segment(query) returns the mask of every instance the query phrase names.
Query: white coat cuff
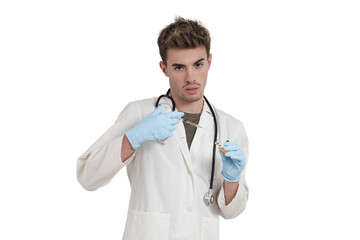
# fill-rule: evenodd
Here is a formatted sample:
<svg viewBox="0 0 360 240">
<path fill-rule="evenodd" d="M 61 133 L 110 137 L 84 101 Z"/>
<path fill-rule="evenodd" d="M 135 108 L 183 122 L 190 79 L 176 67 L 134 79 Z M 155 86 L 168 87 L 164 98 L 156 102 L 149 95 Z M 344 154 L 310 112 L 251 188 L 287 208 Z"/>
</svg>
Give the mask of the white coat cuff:
<svg viewBox="0 0 360 240">
<path fill-rule="evenodd" d="M 248 192 L 246 190 L 244 186 L 240 180 L 240 182 L 235 196 L 232 200 L 227 206 L 225 202 L 225 197 L 224 186 L 221 187 L 218 197 L 218 205 L 222 213 L 221 215 L 226 219 L 229 219 L 237 217 L 245 208 L 247 201 Z"/>
<path fill-rule="evenodd" d="M 132 161 L 135 156 L 137 150 L 133 151 L 135 152 L 129 156 L 126 160 L 122 162 L 121 155 L 121 150 L 123 138 L 126 136 L 124 134 L 121 138 L 120 145 L 120 150 L 119 154 L 122 167 L 127 166 Z"/>
</svg>

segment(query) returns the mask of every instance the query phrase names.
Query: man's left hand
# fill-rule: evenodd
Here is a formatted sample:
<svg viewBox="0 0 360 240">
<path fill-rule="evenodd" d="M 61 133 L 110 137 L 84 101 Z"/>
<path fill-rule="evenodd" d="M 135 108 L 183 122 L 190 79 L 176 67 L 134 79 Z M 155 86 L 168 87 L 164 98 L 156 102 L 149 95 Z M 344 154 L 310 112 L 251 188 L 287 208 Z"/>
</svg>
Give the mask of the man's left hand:
<svg viewBox="0 0 360 240">
<path fill-rule="evenodd" d="M 225 142 L 224 145 L 224 150 L 229 152 L 224 154 L 219 149 L 219 152 L 221 156 L 223 165 L 223 169 L 221 173 L 223 177 L 226 181 L 232 182 L 236 182 L 240 180 L 241 174 L 241 173 L 245 167 L 246 158 L 243 152 L 238 145 L 232 142 Z"/>
</svg>

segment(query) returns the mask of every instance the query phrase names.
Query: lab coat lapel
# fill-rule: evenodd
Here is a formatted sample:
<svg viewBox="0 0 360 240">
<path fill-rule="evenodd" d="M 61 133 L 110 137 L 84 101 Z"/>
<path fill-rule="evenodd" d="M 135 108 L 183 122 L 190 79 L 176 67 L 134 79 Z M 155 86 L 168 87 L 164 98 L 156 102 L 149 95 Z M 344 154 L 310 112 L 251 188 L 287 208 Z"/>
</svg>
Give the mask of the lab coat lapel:
<svg viewBox="0 0 360 240">
<path fill-rule="evenodd" d="M 182 153 L 184 159 L 186 163 L 189 170 L 192 171 L 193 167 L 192 166 L 190 152 L 188 148 L 186 137 L 185 129 L 183 124 L 181 121 L 176 127 L 176 128 L 173 133 L 179 147 Z"/>
<path fill-rule="evenodd" d="M 194 138 L 192 142 L 191 149 L 202 149 L 204 146 L 204 139 L 211 139 L 211 143 L 213 141 L 214 133 L 213 117 L 209 108 L 205 102 L 204 103 L 203 111 L 200 118 L 199 125 L 207 129 L 208 130 L 197 128 Z M 193 171 L 193 165 L 191 161 L 191 156 L 190 151 L 187 144 L 186 135 L 184 124 L 180 123 L 177 126 L 174 132 L 174 135 L 188 167 L 190 171 Z"/>
<path fill-rule="evenodd" d="M 213 142 L 214 134 L 214 124 L 212 115 L 210 110 L 207 104 L 204 101 L 204 105 L 202 113 L 200 118 L 199 125 L 205 128 L 205 129 L 198 128 L 196 131 L 191 147 L 191 149 L 200 149 L 204 147 L 204 141 L 207 140 L 212 139 L 209 141 Z"/>
<path fill-rule="evenodd" d="M 186 134 L 184 126 L 182 122 L 179 122 L 176 127 L 173 133 L 173 137 L 175 138 L 176 142 L 180 149 L 184 160 L 187 166 L 188 170 L 192 171 L 193 167 L 192 166 L 190 152 L 188 148 L 186 137 Z M 163 112 L 171 112 L 172 110 L 172 105 L 171 100 L 167 98 L 163 98 L 160 103 L 162 106 L 163 104 L 165 108 Z M 174 111 L 178 111 L 177 109 Z"/>
<path fill-rule="evenodd" d="M 209 139 L 209 138 L 213 139 L 214 133 L 213 121 L 213 117 L 210 110 L 205 101 L 204 100 L 204 105 L 202 113 L 200 119 L 199 124 L 208 130 L 201 129 L 197 129 L 192 144 L 192 148 L 198 149 L 202 147 L 204 143 L 203 142 L 204 139 Z M 187 143 L 186 134 L 184 124 L 180 122 L 176 127 L 173 133 L 177 143 L 182 153 L 184 159 L 190 171 L 193 171 L 193 165 L 191 161 L 191 155 Z M 168 98 L 167 101 L 171 101 Z"/>
</svg>

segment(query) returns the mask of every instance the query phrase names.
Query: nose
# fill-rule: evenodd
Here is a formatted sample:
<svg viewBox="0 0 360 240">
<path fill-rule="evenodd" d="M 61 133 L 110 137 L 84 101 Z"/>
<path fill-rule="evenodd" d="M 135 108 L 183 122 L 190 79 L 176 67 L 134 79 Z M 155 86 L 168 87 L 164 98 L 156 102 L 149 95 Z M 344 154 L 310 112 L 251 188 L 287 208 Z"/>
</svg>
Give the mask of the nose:
<svg viewBox="0 0 360 240">
<path fill-rule="evenodd" d="M 190 83 L 196 82 L 195 81 L 195 75 L 192 68 L 187 68 L 186 73 L 186 81 Z"/>
</svg>

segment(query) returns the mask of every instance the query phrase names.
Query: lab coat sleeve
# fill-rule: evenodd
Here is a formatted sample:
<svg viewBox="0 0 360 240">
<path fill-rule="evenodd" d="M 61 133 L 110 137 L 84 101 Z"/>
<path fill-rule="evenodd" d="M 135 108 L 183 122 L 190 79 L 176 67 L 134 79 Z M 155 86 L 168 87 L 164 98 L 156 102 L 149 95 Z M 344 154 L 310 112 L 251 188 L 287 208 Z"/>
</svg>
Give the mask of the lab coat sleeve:
<svg viewBox="0 0 360 240">
<path fill-rule="evenodd" d="M 131 155 L 126 161 L 122 162 L 121 157 L 121 149 L 123 138 L 127 130 L 128 130 L 139 122 L 139 114 L 137 103 L 133 102 L 128 104 L 120 114 L 113 126 L 108 129 L 89 149 L 78 158 L 77 163 L 77 177 L 79 182 L 85 189 L 90 191 L 95 190 L 109 183 L 119 170 L 130 163 L 135 158 L 136 152 Z"/>
<path fill-rule="evenodd" d="M 242 124 L 241 124 L 238 132 L 237 133 L 238 138 L 236 141 L 245 154 L 246 160 L 246 164 L 244 170 L 242 171 L 238 189 L 236 194 L 232 201 L 227 205 L 225 203 L 225 198 L 224 187 L 223 184 L 217 198 L 220 211 L 220 215 L 225 219 L 231 219 L 236 217 L 242 213 L 245 209 L 247 204 L 249 190 L 246 182 L 245 175 L 248 163 L 249 152 L 248 143 L 248 139 L 244 128 Z"/>
</svg>

